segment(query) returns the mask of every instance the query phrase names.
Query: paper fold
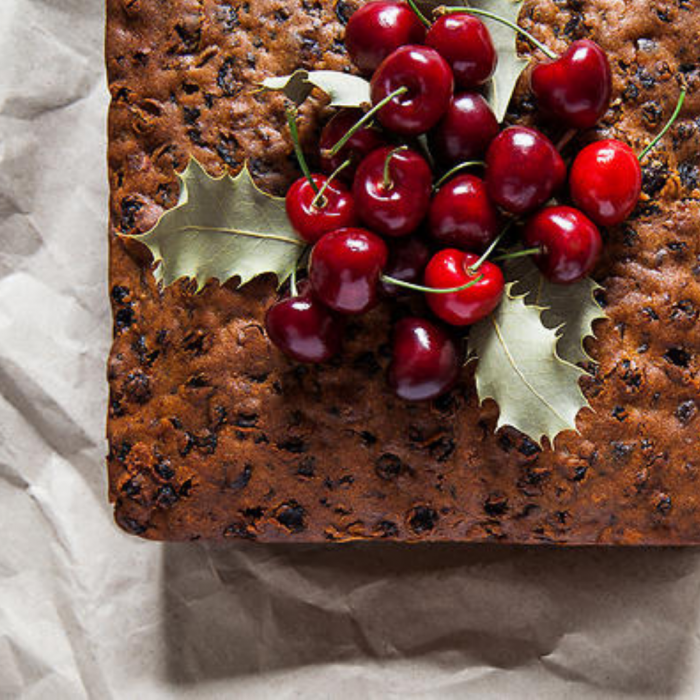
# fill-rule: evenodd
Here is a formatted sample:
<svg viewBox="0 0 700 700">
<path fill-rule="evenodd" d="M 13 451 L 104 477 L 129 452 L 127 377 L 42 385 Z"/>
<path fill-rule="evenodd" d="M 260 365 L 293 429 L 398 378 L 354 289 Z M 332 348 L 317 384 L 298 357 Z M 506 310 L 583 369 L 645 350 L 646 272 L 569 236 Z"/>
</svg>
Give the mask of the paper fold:
<svg viewBox="0 0 700 700">
<path fill-rule="evenodd" d="M 0 4 L 0 531 L 0 698 L 110 699 L 305 698 L 642 698 L 691 697 L 698 688 L 698 600 L 700 564 L 695 550 L 558 550 L 432 545 L 267 546 L 244 544 L 220 547 L 151 544 L 125 535 L 114 526 L 107 498 L 104 428 L 107 398 L 105 363 L 111 332 L 106 276 L 107 180 L 105 167 L 107 91 L 102 66 L 102 3 L 91 0 L 3 0 Z"/>
</svg>

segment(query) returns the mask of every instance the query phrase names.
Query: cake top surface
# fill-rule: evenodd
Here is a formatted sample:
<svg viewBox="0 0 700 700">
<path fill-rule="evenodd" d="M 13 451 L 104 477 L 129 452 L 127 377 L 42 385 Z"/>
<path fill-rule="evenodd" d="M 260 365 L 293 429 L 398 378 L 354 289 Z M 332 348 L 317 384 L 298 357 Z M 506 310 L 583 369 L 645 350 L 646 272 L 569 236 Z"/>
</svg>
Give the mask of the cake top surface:
<svg viewBox="0 0 700 700">
<path fill-rule="evenodd" d="M 632 4 L 586 0 L 562 8 L 540 0 L 525 2 L 520 22 L 556 51 L 575 38 L 593 37 L 611 57 L 615 100 L 599 128 L 581 138 L 617 137 L 640 151 L 672 111 L 678 92 L 677 74 L 684 73 L 691 88 L 682 118 L 644 166 L 644 199 L 627 225 L 608 230 L 604 258 L 595 276 L 606 290 L 598 296 L 609 319 L 596 325 L 597 339 L 587 347 L 597 363 L 582 384 L 593 410 L 580 413 L 577 433 L 562 434 L 551 450 L 508 428 L 494 431 L 499 408 L 491 401 L 479 408 L 470 368 L 451 395 L 426 405 L 407 405 L 388 392 L 384 379 L 391 308 L 384 305 L 351 324 L 341 362 L 318 367 L 295 365 L 273 350 L 263 329 L 264 312 L 275 298 L 274 280 L 263 277 L 242 288 L 211 283 L 198 295 L 184 282 L 158 290 L 142 247 L 117 236 L 147 231 L 178 198 L 177 175 L 193 156 L 213 175 L 238 171 L 246 160 L 259 187 L 280 195 L 297 173 L 284 123 L 284 97 L 254 89 L 263 79 L 302 67 L 347 70 L 342 28 L 358 3 L 252 1 L 241 5 L 177 0 L 164 7 L 154 0 L 130 3 L 108 0 L 107 60 L 112 101 L 110 114 L 111 254 L 110 283 L 116 334 L 110 360 L 109 469 L 118 522 L 130 532 L 157 539 L 242 538 L 266 540 L 427 539 L 537 543 L 683 543 L 697 540 L 700 523 L 697 507 L 698 311 L 700 307 L 698 213 L 697 98 L 692 90 L 698 74 L 691 51 L 697 7 L 662 4 L 652 12 L 641 12 Z M 316 96 L 301 107 L 301 139 L 310 145 L 330 112 Z M 509 118 L 537 124 L 533 104 L 523 86 L 511 106 Z"/>
</svg>

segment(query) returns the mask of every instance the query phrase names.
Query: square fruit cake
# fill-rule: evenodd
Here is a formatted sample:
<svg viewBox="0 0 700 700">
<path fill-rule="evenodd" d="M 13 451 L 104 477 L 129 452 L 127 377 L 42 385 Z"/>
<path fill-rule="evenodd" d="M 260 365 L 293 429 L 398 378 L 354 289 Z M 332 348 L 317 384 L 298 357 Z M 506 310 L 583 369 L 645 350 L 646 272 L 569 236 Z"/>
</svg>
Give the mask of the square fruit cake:
<svg viewBox="0 0 700 700">
<path fill-rule="evenodd" d="M 520 55 L 531 59 L 508 102 L 500 134 L 487 84 L 493 65 L 475 79 L 466 54 L 477 52 L 484 14 L 423 10 L 429 30 L 410 2 L 341 0 L 107 0 L 106 56 L 109 82 L 110 284 L 115 336 L 109 360 L 108 480 L 117 523 L 129 533 L 156 540 L 245 540 L 299 542 L 369 540 L 489 542 L 533 544 L 692 544 L 700 542 L 700 93 L 699 0 L 523 0 L 517 22 L 533 36 L 516 40 Z M 216 183 L 232 187 L 226 206 L 239 213 L 257 196 L 284 218 L 284 206 L 302 240 L 316 242 L 300 290 L 264 258 L 250 281 L 234 274 L 195 280 L 173 272 L 165 283 L 144 238 L 182 204 L 183 173 L 194 161 L 201 166 L 202 192 Z M 523 321 L 499 360 L 496 335 L 484 332 L 481 318 L 524 303 L 501 276 L 499 244 L 520 239 L 505 266 L 531 258 L 549 282 L 570 282 L 591 271 L 603 317 L 594 321 L 577 368 L 549 354 L 537 369 L 519 367 L 520 356 L 537 357 L 536 336 Z M 317 195 L 328 175 L 305 179 L 295 157 L 293 131 L 314 172 L 330 168 L 331 152 L 318 144 L 337 108 L 328 103 L 335 89 L 312 89 L 303 73 L 304 100 L 286 91 L 260 89 L 264 81 L 299 71 L 334 71 L 335 87 L 353 85 L 370 90 L 350 114 L 377 107 L 351 138 L 352 162 Z M 544 381 L 556 402 L 568 392 L 582 395 L 567 430 L 524 429 L 542 414 L 536 382 Z M 613 138 L 625 154 L 642 154 L 688 93 L 676 119 L 651 151 L 597 182 L 605 158 L 576 162 L 602 141 Z M 395 258 L 408 233 L 432 256 L 424 274 L 403 277 Z M 488 111 L 487 127 L 475 125 L 453 105 L 463 92 Z M 420 285 L 406 296 L 377 290 L 391 264 L 394 276 Z M 339 227 L 323 224 L 340 191 L 355 201 Z M 595 56 L 570 57 L 573 46 L 598 47 L 608 78 L 595 82 Z M 596 193 L 601 186 L 633 200 L 620 217 Z M 461 212 L 456 183 L 472 187 L 464 231 L 452 221 Z M 524 135 L 534 134 L 547 146 L 512 159 Z M 390 207 L 371 188 L 373 178 L 404 198 Z M 489 337 L 476 362 L 462 362 L 462 350 Z M 178 234 L 182 253 L 203 231 L 192 225 Z M 245 196 L 227 177 L 243 173 L 256 184 Z M 498 60 L 515 83 L 515 48 Z M 241 256 L 267 253 L 228 237 Z M 301 213 L 290 210 L 290 185 L 299 186 Z M 377 147 L 356 167 L 363 136 Z M 290 318 L 279 304 L 291 294 L 299 301 Z M 496 13 L 508 3 L 495 0 L 473 5 Z M 569 373 L 569 385 L 560 385 L 548 367 Z M 488 233 L 508 221 L 506 239 Z M 468 262 L 449 275 L 450 257 Z M 374 73 L 370 85 L 346 78 Z M 439 212 L 438 199 L 449 186 L 451 195 Z M 447 173 L 432 199 L 433 180 Z M 452 164 L 475 161 L 450 175 Z"/>
</svg>

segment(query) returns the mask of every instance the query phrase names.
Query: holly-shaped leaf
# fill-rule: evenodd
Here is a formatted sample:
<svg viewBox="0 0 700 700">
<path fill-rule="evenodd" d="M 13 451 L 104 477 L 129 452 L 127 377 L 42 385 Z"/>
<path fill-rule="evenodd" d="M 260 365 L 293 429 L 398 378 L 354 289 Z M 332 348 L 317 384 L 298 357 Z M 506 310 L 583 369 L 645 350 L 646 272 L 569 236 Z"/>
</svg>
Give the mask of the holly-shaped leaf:
<svg viewBox="0 0 700 700">
<path fill-rule="evenodd" d="M 493 314 L 472 327 L 469 338 L 470 354 L 478 359 L 475 375 L 479 401 L 492 398 L 499 404 L 500 412 L 497 429 L 508 424 L 541 444 L 543 436 L 552 441 L 561 432 L 575 428 L 575 419 L 579 411 L 588 405 L 579 385 L 583 370 L 559 357 L 557 353 L 557 332 L 544 326 L 541 319 L 542 309 L 525 303 L 523 296 L 515 296 L 509 283 L 501 305 Z"/>
<path fill-rule="evenodd" d="M 573 285 L 559 285 L 548 282 L 530 259 L 521 258 L 508 261 L 505 266 L 506 279 L 513 282 L 512 290 L 514 294 L 523 295 L 526 303 L 545 308 L 542 314 L 542 321 L 547 328 L 559 330 L 560 336 L 557 347 L 560 357 L 574 364 L 591 361 L 582 344 L 586 337 L 594 337 L 593 326 L 596 320 L 607 318 L 605 314 L 595 299 L 594 293 L 602 287 L 589 277 Z"/>
<path fill-rule="evenodd" d="M 506 113 L 518 80 L 529 63 L 529 59 L 520 57 L 517 52 L 516 32 L 509 27 L 488 17 L 479 17 L 489 29 L 498 57 L 498 64 L 494 75 L 486 87 L 486 96 L 499 122 L 503 120 Z M 432 10 L 442 6 L 461 7 L 470 7 L 486 10 L 516 24 L 522 5 L 522 0 L 471 0 L 467 2 L 463 0 L 427 0 L 419 4 L 423 9 Z"/>
<path fill-rule="evenodd" d="M 529 63 L 529 59 L 520 57 L 517 51 L 517 38 L 515 32 L 510 28 L 489 18 L 482 17 L 491 34 L 498 57 L 498 64 L 494 75 L 487 86 L 487 98 L 499 123 L 504 118 L 516 87 L 518 80 Z M 516 23 L 522 6 L 522 0 L 472 0 L 469 4 L 476 7 L 488 10 L 509 20 Z"/>
<path fill-rule="evenodd" d="M 301 69 L 291 75 L 287 76 L 269 78 L 263 81 L 262 86 L 265 90 L 278 91 L 283 91 L 286 96 L 299 106 L 311 93 L 314 87 L 318 88 L 328 95 L 330 99 L 330 106 L 339 107 L 361 107 L 370 103 L 370 89 L 369 82 L 358 76 L 342 72 L 324 70 L 311 72 Z"/>
<path fill-rule="evenodd" d="M 280 285 L 290 276 L 306 246 L 292 228 L 286 214 L 285 200 L 265 193 L 256 186 L 246 165 L 235 178 L 226 175 L 220 178 L 211 178 L 197 161 L 191 159 L 184 172 L 178 176 L 181 188 L 178 204 L 163 214 L 153 229 L 143 234 L 129 237 L 141 242 L 150 249 L 157 264 L 155 272 L 157 280 L 168 286 L 180 278 L 196 279 L 198 292 L 212 278 L 223 283 L 236 276 L 242 286 L 255 277 L 267 273 L 275 273 Z"/>
</svg>

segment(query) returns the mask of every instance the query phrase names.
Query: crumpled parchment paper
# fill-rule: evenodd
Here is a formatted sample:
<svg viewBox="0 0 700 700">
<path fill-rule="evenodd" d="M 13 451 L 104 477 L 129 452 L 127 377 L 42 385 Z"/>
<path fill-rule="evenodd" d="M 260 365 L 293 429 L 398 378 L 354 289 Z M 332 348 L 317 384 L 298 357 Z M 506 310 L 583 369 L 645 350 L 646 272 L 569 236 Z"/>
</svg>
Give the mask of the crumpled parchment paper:
<svg viewBox="0 0 700 700">
<path fill-rule="evenodd" d="M 106 218 L 105 123 L 107 96 L 102 66 L 103 10 L 100 0 L 0 0 L 0 535 L 0 698 L 127 698 L 263 698 L 638 698 L 693 697 L 700 692 L 700 552 L 693 550 L 559 550 L 436 545 L 265 546 L 245 543 L 223 547 L 150 544 L 125 535 L 113 525 L 106 494 L 104 421 L 106 399 L 105 364 L 110 332 L 106 274 Z"/>
</svg>

